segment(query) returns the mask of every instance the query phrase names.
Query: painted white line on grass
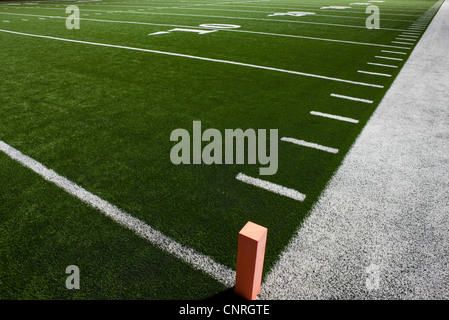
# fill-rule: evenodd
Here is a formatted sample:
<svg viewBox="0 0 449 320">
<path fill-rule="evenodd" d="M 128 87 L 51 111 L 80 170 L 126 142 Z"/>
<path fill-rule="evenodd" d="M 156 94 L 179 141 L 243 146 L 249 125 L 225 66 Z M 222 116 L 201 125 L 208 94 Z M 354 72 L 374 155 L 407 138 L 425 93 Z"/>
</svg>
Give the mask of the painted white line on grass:
<svg viewBox="0 0 449 320">
<path fill-rule="evenodd" d="M 404 61 L 403 60 L 402 58 L 397 58 L 382 56 L 375 56 L 375 58 L 390 60 L 400 61 Z"/>
<path fill-rule="evenodd" d="M 403 41 L 417 41 L 417 39 L 405 38 L 396 38 L 396 40 Z"/>
<path fill-rule="evenodd" d="M 399 54 L 404 55 L 407 53 L 403 52 L 393 51 L 385 50 L 381 50 L 381 52 L 388 53 Z"/>
<path fill-rule="evenodd" d="M 342 27 L 351 28 L 366 29 L 366 26 L 349 25 L 314 22 L 310 22 L 293 20 L 266 19 L 261 18 L 239 17 L 222 16 L 208 15 L 188 14 L 172 13 L 150 12 L 142 12 L 138 11 L 132 12 L 114 10 L 116 11 L 106 10 L 95 10 L 83 9 L 83 11 L 89 11 L 96 12 L 98 11 L 112 13 L 124 13 L 143 14 L 156 15 L 179 16 L 197 17 L 208 18 L 217 18 L 228 19 L 241 20 L 264 21 L 274 22 L 291 23 L 307 24 L 316 25 L 321 25 L 335 27 Z M 406 31 L 407 29 L 380 28 L 379 30 L 394 31 Z M 60 10 L 60 8 L 45 8 L 48 9 L 55 9 Z"/>
<path fill-rule="evenodd" d="M 160 54 L 164 55 L 180 57 L 198 60 L 220 63 L 241 66 L 265 70 L 297 75 L 325 80 L 333 81 L 362 86 L 378 88 L 382 88 L 385 86 L 343 79 L 325 76 L 289 70 L 272 67 L 263 66 L 226 60 L 217 59 L 170 52 L 147 49 L 125 46 L 93 42 L 70 39 L 25 33 L 2 29 L 0 29 L 0 32 L 26 36 L 40 38 L 62 41 L 67 42 L 84 44 L 130 50 L 144 52 Z"/>
<path fill-rule="evenodd" d="M 394 41 L 390 41 L 393 43 L 400 44 L 409 45 L 413 45 L 413 43 L 404 42 Z"/>
<path fill-rule="evenodd" d="M 311 115 L 323 117 L 337 120 L 347 122 L 354 123 L 356 124 L 360 121 L 355 119 L 332 114 L 324 113 L 316 111 L 311 111 L 310 113 Z"/>
<path fill-rule="evenodd" d="M 383 44 L 372 43 L 358 42 L 354 41 L 342 40 L 323 38 L 295 35 L 272 33 L 252 31 L 241 30 L 233 29 L 220 29 L 220 31 L 233 32 L 264 35 L 273 36 L 295 38 L 321 41 L 341 43 L 350 44 L 372 46 L 388 48 L 399 49 L 410 49 L 406 47 Z M 157 23 L 141 22 L 118 20 L 91 19 L 88 18 L 82 18 L 79 20 L 97 22 L 111 23 L 132 24 L 141 25 L 162 26 L 200 29 L 201 27 L 197 26 L 193 26 L 170 24 L 161 24 Z M 0 12 L 0 14 L 13 15 L 26 16 L 41 17 L 50 18 L 67 19 L 67 17 L 57 16 L 25 14 L 14 13 L 4 12 Z"/>
<path fill-rule="evenodd" d="M 236 12 L 255 13 L 266 14 L 268 13 L 273 14 L 277 12 L 275 11 L 262 11 L 246 10 L 242 10 L 214 8 L 178 8 L 176 9 L 191 10 L 195 10 L 216 11 Z M 320 13 L 313 15 L 316 17 L 329 17 L 333 18 L 350 19 L 355 19 L 366 20 L 366 17 L 358 17 L 342 15 L 337 15 L 319 14 Z M 383 18 L 383 21 L 392 21 L 407 22 L 411 22 L 414 20 L 409 20 L 393 19 Z"/>
<path fill-rule="evenodd" d="M 40 163 L 24 154 L 2 141 L 0 141 L 0 150 L 10 157 L 47 180 L 85 203 L 98 210 L 111 219 L 134 232 L 139 236 L 149 241 L 158 248 L 171 254 L 189 264 L 196 269 L 203 271 L 222 283 L 229 287 L 234 286 L 235 272 L 231 269 L 216 262 L 210 257 L 202 254 L 177 242 L 138 219 L 123 211 L 117 207 L 91 193 L 83 188 Z"/>
<path fill-rule="evenodd" d="M 406 34 L 402 34 L 397 37 L 410 38 L 417 38 L 420 36 L 418 35 L 412 35 Z"/>
<path fill-rule="evenodd" d="M 293 144 L 303 146 L 308 147 L 327 152 L 335 154 L 339 152 L 339 150 L 335 148 L 325 146 L 314 143 L 287 137 L 283 137 L 279 140 L 283 141 L 293 143 Z"/>
<path fill-rule="evenodd" d="M 359 102 L 371 104 L 374 102 L 371 100 L 354 97 L 344 95 L 336 94 L 333 93 L 329 95 L 332 97 L 349 100 Z"/>
<path fill-rule="evenodd" d="M 398 68 L 398 66 L 392 65 L 383 64 L 370 62 L 367 62 L 367 64 L 372 65 L 384 67 L 394 68 Z"/>
<path fill-rule="evenodd" d="M 190 9 L 197 9 L 195 8 L 190 8 L 187 6 L 212 6 L 216 7 L 219 6 L 233 8 L 239 7 L 246 8 L 250 8 L 257 9 L 257 8 L 274 10 L 272 11 L 276 12 L 278 10 L 293 10 L 297 11 L 299 10 L 312 11 L 314 10 L 319 12 L 320 8 L 315 8 L 300 6 L 303 8 L 281 7 L 268 7 L 267 5 L 263 6 L 256 6 L 251 4 L 250 6 L 246 5 L 236 5 L 234 4 L 246 3 L 244 2 L 234 2 L 230 3 L 223 3 L 193 4 L 182 6 L 163 6 L 154 7 L 144 6 L 131 6 L 134 7 L 144 7 L 148 10 L 159 9 L 177 9 L 181 8 Z M 419 17 L 419 14 L 409 14 L 389 13 L 385 13 L 385 11 L 405 11 L 403 10 L 393 10 L 383 9 L 383 15 L 409 16 L 414 17 Z M 83 7 L 101 6 L 105 8 L 109 6 L 116 7 L 132 7 L 130 6 L 104 5 L 83 5 Z M 326 12 L 341 12 L 341 10 L 337 9 L 335 10 L 326 10 Z M 363 13 L 359 11 L 346 11 L 345 9 L 345 13 Z M 267 4 L 272 6 L 275 4 Z M 413 21 L 412 19 L 408 21 Z"/>
<path fill-rule="evenodd" d="M 287 188 L 286 187 L 253 177 L 248 176 L 240 172 L 235 178 L 240 181 L 272 192 L 280 195 L 288 197 L 294 200 L 300 201 L 304 201 L 307 196 L 293 189 Z"/>
<path fill-rule="evenodd" d="M 364 74 L 379 76 L 390 77 L 393 75 L 382 73 L 371 72 L 369 71 L 359 70 L 356 72 Z"/>
<path fill-rule="evenodd" d="M 318 10 L 321 8 L 311 8 L 310 6 L 306 7 L 302 6 L 300 8 L 296 7 L 290 7 L 294 5 L 289 4 L 288 7 L 280 7 L 254 6 L 255 5 L 247 6 L 229 4 L 227 5 L 220 4 L 220 5 L 216 4 L 213 5 L 216 6 L 223 6 L 228 7 L 226 6 L 239 7 L 260 8 L 266 9 L 269 8 L 275 10 L 279 9 L 284 10 L 282 9 L 289 10 Z M 418 17 L 421 15 L 419 14 L 409 14 L 389 13 L 382 13 L 385 15 L 390 15 L 409 16 Z M 395 11 L 400 12 L 405 10 L 393 10 L 383 9 L 383 12 L 388 11 Z M 345 13 L 362 13 L 359 11 L 346 11 L 345 9 Z M 326 11 L 333 12 L 340 12 L 342 11 L 338 9 L 336 10 L 330 10 L 326 9 Z M 322 4 L 318 6 L 321 7 L 325 4 Z M 272 6 L 271 4 L 268 5 Z"/>
<path fill-rule="evenodd" d="M 389 45 L 373 43 L 358 42 L 352 41 L 323 38 L 311 37 L 295 35 L 280 34 L 274 33 L 259 32 L 231 29 L 223 29 L 223 31 L 235 32 L 248 33 L 255 34 L 268 35 L 284 37 L 299 38 L 304 39 L 317 40 L 331 42 L 342 43 L 351 44 L 362 45 L 371 46 L 382 47 L 398 49 L 411 49 L 406 47 Z"/>
</svg>

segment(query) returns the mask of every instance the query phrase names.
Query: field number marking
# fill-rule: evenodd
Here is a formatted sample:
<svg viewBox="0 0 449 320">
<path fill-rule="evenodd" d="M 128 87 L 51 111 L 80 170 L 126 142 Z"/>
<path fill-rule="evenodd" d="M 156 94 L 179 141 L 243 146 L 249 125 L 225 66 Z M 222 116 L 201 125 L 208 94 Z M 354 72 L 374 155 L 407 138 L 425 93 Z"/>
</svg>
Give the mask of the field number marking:
<svg viewBox="0 0 449 320">
<path fill-rule="evenodd" d="M 207 28 L 213 28 L 211 29 L 205 29 L 207 30 L 201 29 L 177 28 L 175 28 L 167 31 L 163 31 L 155 32 L 147 35 L 155 35 L 168 34 L 175 31 L 190 32 L 196 33 L 201 35 L 219 31 L 219 29 L 231 29 L 240 28 L 240 26 L 238 25 L 226 24 L 201 24 L 200 27 Z"/>
</svg>

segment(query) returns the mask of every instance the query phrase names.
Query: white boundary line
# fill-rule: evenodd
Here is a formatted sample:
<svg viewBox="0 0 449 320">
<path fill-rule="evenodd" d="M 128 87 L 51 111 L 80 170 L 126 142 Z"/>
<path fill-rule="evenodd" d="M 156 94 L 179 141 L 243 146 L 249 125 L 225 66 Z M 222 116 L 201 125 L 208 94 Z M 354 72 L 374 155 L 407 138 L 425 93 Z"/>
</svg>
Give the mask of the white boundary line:
<svg viewBox="0 0 449 320">
<path fill-rule="evenodd" d="M 78 185 L 33 159 L 29 157 L 2 141 L 0 141 L 0 150 L 11 158 L 39 175 L 48 181 L 54 184 L 68 193 L 101 212 L 106 216 L 121 225 L 129 229 L 139 236 L 147 240 L 160 249 L 173 255 L 197 269 L 203 271 L 228 287 L 233 287 L 235 279 L 235 272 L 229 268 L 216 262 L 210 257 L 202 254 L 177 242 L 140 220 L 121 210 L 117 207 L 104 200 L 84 189 Z"/>
<path fill-rule="evenodd" d="M 279 140 L 292 143 L 296 145 L 308 147 L 327 152 L 335 154 L 339 152 L 339 150 L 335 148 L 325 146 L 314 143 L 287 137 L 283 137 Z"/>
<path fill-rule="evenodd" d="M 55 40 L 68 42 L 108 47 L 123 49 L 137 51 L 173 56 L 205 61 L 235 65 L 253 68 L 297 75 L 344 83 L 377 88 L 382 88 L 385 86 L 349 80 L 313 74 L 277 68 L 244 63 L 226 60 L 217 59 L 170 52 L 147 49 L 125 46 L 93 42 L 70 39 L 49 36 L 32 34 L 0 29 L 0 32 L 26 36 Z"/>
<path fill-rule="evenodd" d="M 286 187 L 253 177 L 248 176 L 240 172 L 235 178 L 240 181 L 272 192 L 280 195 L 288 197 L 294 200 L 300 201 L 304 201 L 307 196 L 293 189 L 287 188 Z"/>
</svg>

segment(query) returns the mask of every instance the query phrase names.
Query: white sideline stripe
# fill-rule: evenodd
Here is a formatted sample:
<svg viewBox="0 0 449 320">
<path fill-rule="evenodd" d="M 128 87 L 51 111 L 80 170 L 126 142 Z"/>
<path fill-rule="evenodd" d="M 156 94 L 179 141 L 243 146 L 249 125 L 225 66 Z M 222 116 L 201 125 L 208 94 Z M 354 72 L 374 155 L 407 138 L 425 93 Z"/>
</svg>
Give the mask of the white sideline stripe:
<svg viewBox="0 0 449 320">
<path fill-rule="evenodd" d="M 335 154 L 339 152 L 339 150 L 335 148 L 325 146 L 314 143 L 287 137 L 283 137 L 282 136 L 281 141 L 289 142 L 298 145 L 308 147 Z"/>
<path fill-rule="evenodd" d="M 365 103 L 366 103 L 370 104 L 374 102 L 372 100 L 357 98 L 358 97 L 353 97 L 344 95 L 336 94 L 333 93 L 329 95 L 332 97 L 339 98 L 354 101 Z"/>
<path fill-rule="evenodd" d="M 230 288 L 234 285 L 235 276 L 235 272 L 227 267 L 216 262 L 210 257 L 202 254 L 175 241 L 157 230 L 154 229 L 142 221 L 121 210 L 117 207 L 89 192 L 73 182 L 62 176 L 33 159 L 21 153 L 21 152 L 0 140 L 0 150 L 10 157 L 47 180 L 85 203 L 98 210 L 119 224 L 129 229 L 141 237 L 149 241 L 158 248 L 171 254 L 182 260 L 197 269 L 203 271 Z"/>
<path fill-rule="evenodd" d="M 387 53 L 400 54 L 404 55 L 407 53 L 403 52 L 393 51 L 385 50 L 381 50 L 381 52 Z"/>
<path fill-rule="evenodd" d="M 354 123 L 358 123 L 359 121 L 355 119 L 332 114 L 324 113 L 316 111 L 311 111 L 310 114 L 317 116 L 333 119 L 347 122 Z"/>
<path fill-rule="evenodd" d="M 381 47 L 399 49 L 411 49 L 406 47 L 383 44 L 371 43 L 359 42 L 344 40 L 331 39 L 305 36 L 284 34 L 262 32 L 241 30 L 233 29 L 220 29 L 220 31 L 234 32 L 265 35 L 274 36 L 296 38 L 314 40 L 331 42 L 351 44 Z M 193 28 L 197 28 L 199 29 L 203 27 L 169 24 L 164 24 L 144 22 L 140 22 L 121 20 L 106 20 L 100 19 L 80 18 L 80 20 L 91 21 L 95 22 L 116 23 L 129 24 L 146 25 L 163 26 L 176 27 Z M 50 18 L 67 19 L 67 17 L 44 15 L 23 14 L 15 13 L 4 12 L 0 12 L 0 14 L 13 15 L 26 16 L 41 17 Z"/>
<path fill-rule="evenodd" d="M 406 34 L 402 34 L 400 35 L 399 36 L 399 37 L 408 38 L 417 38 L 420 36 L 418 35 L 412 35 Z"/>
<path fill-rule="evenodd" d="M 130 50 L 153 53 L 187 58 L 206 61 L 235 65 L 253 68 L 285 73 L 333 81 L 357 85 L 378 88 L 383 88 L 383 85 L 379 85 L 360 82 L 325 76 L 289 70 L 277 68 L 244 63 L 226 60 L 217 59 L 169 52 L 147 49 L 125 46 L 108 44 L 93 42 L 70 39 L 48 36 L 25 33 L 1 29 L 0 32 L 2 32 L 27 36 L 41 38 L 77 43 L 116 48 Z"/>
<path fill-rule="evenodd" d="M 393 75 L 381 73 L 372 72 L 361 70 L 356 71 L 363 74 L 374 75 L 379 76 L 390 77 Z"/>
<path fill-rule="evenodd" d="M 403 61 L 403 59 L 399 58 L 388 57 L 384 56 L 375 56 L 375 58 L 384 59 L 390 60 Z"/>
<path fill-rule="evenodd" d="M 280 195 L 288 197 L 294 200 L 300 201 L 304 201 L 307 196 L 293 189 L 287 188 L 286 187 L 253 177 L 248 176 L 240 172 L 235 178 L 240 181 L 272 192 Z"/>
</svg>

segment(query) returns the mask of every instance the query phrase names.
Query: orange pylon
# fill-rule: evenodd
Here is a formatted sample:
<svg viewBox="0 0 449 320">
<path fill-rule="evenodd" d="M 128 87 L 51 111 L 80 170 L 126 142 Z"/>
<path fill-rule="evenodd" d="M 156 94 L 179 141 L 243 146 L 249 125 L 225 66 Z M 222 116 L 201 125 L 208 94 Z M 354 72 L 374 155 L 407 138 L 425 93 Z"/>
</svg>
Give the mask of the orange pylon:
<svg viewBox="0 0 449 320">
<path fill-rule="evenodd" d="M 261 287 L 262 274 L 267 235 L 267 228 L 263 227 L 252 222 L 248 222 L 240 231 L 238 237 L 238 244 L 237 261 L 236 276 L 235 293 L 249 300 L 254 300 L 260 291 Z"/>
</svg>

